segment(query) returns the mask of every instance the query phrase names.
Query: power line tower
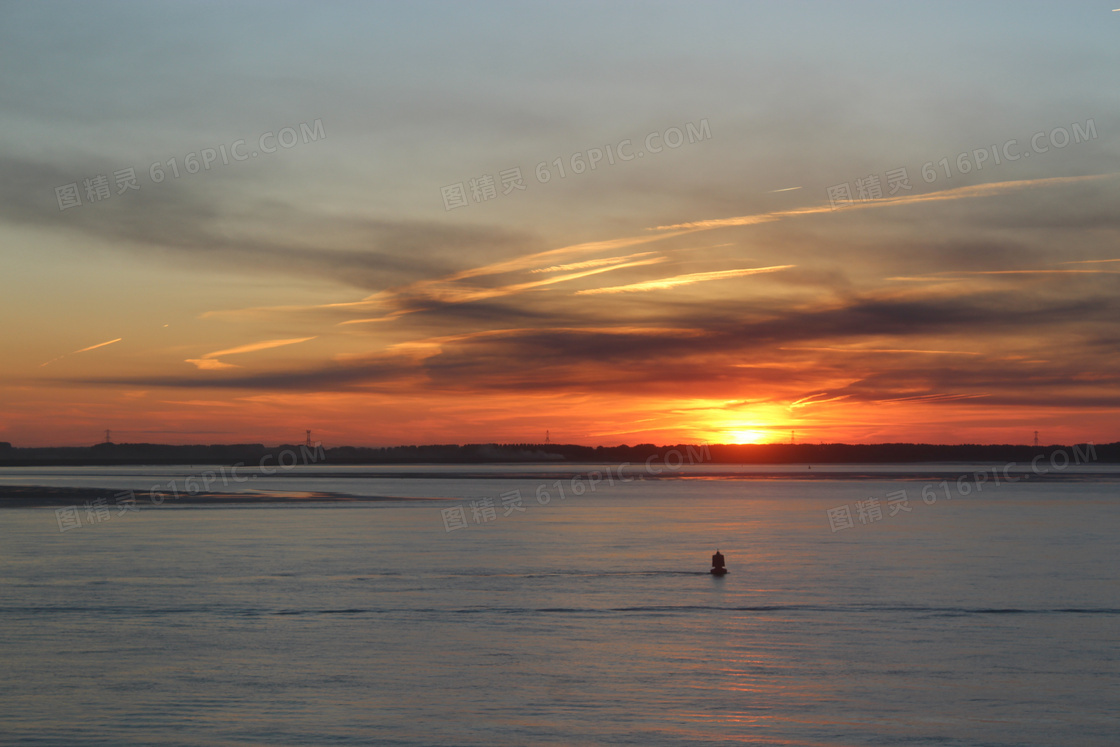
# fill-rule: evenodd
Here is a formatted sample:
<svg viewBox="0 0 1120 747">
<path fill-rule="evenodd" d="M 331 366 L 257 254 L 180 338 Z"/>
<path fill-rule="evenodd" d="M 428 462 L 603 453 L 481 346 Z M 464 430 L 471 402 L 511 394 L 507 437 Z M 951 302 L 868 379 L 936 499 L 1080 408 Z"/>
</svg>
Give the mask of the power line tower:
<svg viewBox="0 0 1120 747">
<path fill-rule="evenodd" d="M 1039 447 L 1039 433 L 1036 429 L 1036 431 L 1034 431 L 1034 447 Z"/>
<path fill-rule="evenodd" d="M 550 431 L 546 430 L 546 435 L 545 444 L 550 444 Z"/>
<path fill-rule="evenodd" d="M 105 431 L 105 443 L 111 443 L 111 432 L 108 428 Z"/>
<path fill-rule="evenodd" d="M 311 437 L 311 430 L 306 430 L 306 447 L 311 448 L 312 444 Z"/>
<path fill-rule="evenodd" d="M 791 429 L 791 436 L 790 443 L 791 445 L 795 445 L 795 431 Z"/>
</svg>

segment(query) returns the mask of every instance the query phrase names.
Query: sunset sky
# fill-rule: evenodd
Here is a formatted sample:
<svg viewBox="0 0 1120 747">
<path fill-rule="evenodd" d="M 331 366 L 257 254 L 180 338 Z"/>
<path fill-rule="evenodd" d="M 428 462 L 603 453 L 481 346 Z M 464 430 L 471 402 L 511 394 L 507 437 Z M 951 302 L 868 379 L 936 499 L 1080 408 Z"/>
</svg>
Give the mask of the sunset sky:
<svg viewBox="0 0 1120 747">
<path fill-rule="evenodd" d="M 776 3 L 0 3 L 0 335 L 0 439 L 20 446 L 89 444 L 102 440 L 178 443 L 302 441 L 306 428 L 326 445 L 503 442 L 632 443 L 797 441 L 1001 443 L 1120 441 L 1120 12 L 1103 2 Z"/>
</svg>

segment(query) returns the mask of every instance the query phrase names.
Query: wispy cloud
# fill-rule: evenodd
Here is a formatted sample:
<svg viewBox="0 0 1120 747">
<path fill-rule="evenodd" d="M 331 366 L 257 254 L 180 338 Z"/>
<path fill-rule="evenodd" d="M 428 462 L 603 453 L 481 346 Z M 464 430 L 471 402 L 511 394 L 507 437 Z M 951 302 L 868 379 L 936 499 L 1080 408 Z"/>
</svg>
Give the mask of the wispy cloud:
<svg viewBox="0 0 1120 747">
<path fill-rule="evenodd" d="M 539 393 L 574 397 L 614 393 L 624 397 L 680 397 L 681 385 L 703 371 L 705 399 L 739 402 L 744 392 L 764 393 L 766 401 L 796 414 L 870 402 L 977 402 L 1021 407 L 1025 404 L 1056 407 L 1084 402 L 1115 403 L 1116 374 L 1100 369 L 1109 378 L 1091 381 L 1076 379 L 1087 370 L 1077 351 L 1085 346 L 1066 330 L 1107 329 L 1116 317 L 1117 301 L 1111 296 L 1034 298 L 1015 291 L 966 291 L 950 295 L 922 291 L 900 295 L 883 292 L 854 297 L 819 299 L 816 304 L 772 305 L 745 313 L 740 300 L 707 301 L 694 307 L 659 304 L 639 324 L 629 319 L 613 328 L 598 320 L 581 325 L 552 321 L 547 326 L 467 330 L 396 343 L 377 353 L 261 371 L 216 370 L 204 375 L 151 375 L 126 379 L 83 378 L 82 383 L 211 390 L 291 391 L 418 396 L 514 397 Z M 1051 363 L 1037 361 L 1039 340 L 1068 340 Z M 791 365 L 802 356 L 784 349 L 799 347 L 818 349 L 813 365 Z M 1014 365 L 987 359 L 1009 354 L 1026 356 Z M 978 343 L 973 330 L 982 327 L 990 335 Z M 1115 345 L 1104 338 L 1092 343 L 1113 350 Z M 982 354 L 968 354 L 974 344 L 985 345 Z"/>
<path fill-rule="evenodd" d="M 921 354 L 978 356 L 980 353 L 965 351 L 941 350 L 873 348 L 843 347 L 819 346 L 801 346 L 797 347 L 781 347 L 782 350 L 826 351 L 830 352 L 896 354 Z"/>
<path fill-rule="evenodd" d="M 829 397 L 827 392 L 821 392 L 801 398 L 789 404 L 788 409 L 792 410 L 807 407 L 813 405 L 817 405 L 847 399 L 850 395 L 847 394 Z"/>
<path fill-rule="evenodd" d="M 638 258 L 648 256 L 653 254 L 653 252 L 642 252 L 618 257 L 612 257 L 589 260 L 581 262 L 558 265 L 554 265 L 549 267 L 532 269 L 531 273 L 538 273 L 575 270 L 597 267 L 605 265 L 617 264 Z"/>
<path fill-rule="evenodd" d="M 1104 270 L 1074 270 L 1052 269 L 1034 269 L 1032 270 L 1007 270 L 985 271 L 963 271 L 944 273 L 940 274 L 949 276 L 958 275 L 1037 275 L 1060 274 L 1120 274 L 1120 271 Z"/>
<path fill-rule="evenodd" d="M 235 365 L 218 360 L 220 357 L 260 351 L 304 342 L 315 339 L 315 335 L 311 337 L 269 340 L 258 342 L 221 350 L 206 354 L 198 359 L 188 359 L 184 361 L 194 364 L 199 370 L 216 370 L 239 367 Z"/>
<path fill-rule="evenodd" d="M 897 276 L 886 279 L 891 281 L 918 282 L 944 281 L 973 276 L 1018 276 L 1025 275 L 1029 276 L 1044 275 L 1115 275 L 1120 274 L 1120 270 L 1088 269 L 1017 269 L 1019 270 L 949 271 L 917 276 Z"/>
<path fill-rule="evenodd" d="M 488 288 L 446 284 L 441 287 L 429 286 L 422 297 L 414 300 L 416 304 L 413 308 L 405 310 L 399 309 L 393 312 L 393 318 L 409 312 L 416 311 L 426 308 L 424 301 L 432 301 L 443 304 L 461 304 L 493 299 L 512 295 L 547 286 L 617 270 L 655 264 L 665 261 L 665 257 L 650 257 L 650 258 L 579 271 L 535 281 L 524 282 Z M 353 324 L 386 321 L 386 316 L 371 318 L 355 319 L 344 321 L 339 324 Z"/>
<path fill-rule="evenodd" d="M 203 318 L 230 318 L 259 317 L 274 313 L 322 312 L 365 309 L 383 311 L 379 316 L 346 320 L 340 324 L 358 324 L 390 321 L 403 315 L 427 308 L 428 304 L 468 303 L 517 294 L 555 283 L 576 279 L 591 274 L 664 261 L 663 257 L 649 257 L 653 252 L 643 252 L 623 257 L 602 258 L 584 263 L 550 264 L 562 259 L 571 258 L 669 239 L 687 232 L 682 231 L 627 237 L 573 245 L 532 253 L 386 289 L 357 300 L 307 306 L 289 305 L 204 312 Z M 593 268 L 584 274 L 576 273 L 541 281 L 509 284 L 493 287 L 482 287 L 463 283 L 462 281 L 519 272 L 554 272 L 581 267 Z"/>
<path fill-rule="evenodd" d="M 652 291 L 665 289 L 702 282 L 775 272 L 795 267 L 795 265 L 782 265 L 776 266 L 695 273 L 619 286 L 615 286 L 577 291 L 577 295 L 590 294 L 605 294 Z"/>
<path fill-rule="evenodd" d="M 727 218 L 657 226 L 656 231 L 642 235 L 577 244 L 540 252 L 535 252 L 386 289 L 357 300 L 310 306 L 281 306 L 209 312 L 203 316 L 258 316 L 273 312 L 290 313 L 361 310 L 375 314 L 344 320 L 340 324 L 384 323 L 438 305 L 475 303 L 532 291 L 553 284 L 579 279 L 595 273 L 629 268 L 665 261 L 649 252 L 568 262 L 558 261 L 660 241 L 694 232 L 732 226 L 748 226 L 793 218 L 834 212 L 830 205 L 822 205 Z M 1061 177 L 980 184 L 918 195 L 907 195 L 857 202 L 836 212 L 993 196 L 1034 188 L 1051 187 L 1114 178 L 1117 173 L 1073 177 Z M 579 295 L 623 293 L 648 291 L 744 274 L 735 269 L 578 291 Z M 567 273 L 545 280 L 507 283 L 490 286 L 468 282 L 517 272 L 542 273 Z"/>
<path fill-rule="evenodd" d="M 684 231 L 660 235 L 655 238 L 645 235 L 578 244 L 510 259 L 455 273 L 445 278 L 428 282 L 437 283 L 505 273 L 520 270 L 530 270 L 544 262 L 549 262 L 562 257 L 577 256 L 649 243 L 653 240 L 665 239 L 685 233 Z"/>
<path fill-rule="evenodd" d="M 316 338 L 312 337 L 270 340 L 252 343 L 207 354 L 203 358 L 214 358 L 237 354 L 253 352 L 309 341 Z"/>
<path fill-rule="evenodd" d="M 40 365 L 40 367 L 44 367 L 70 355 L 91 351 L 96 349 L 122 341 L 124 338 L 117 338 L 115 339 L 89 346 L 57 357 Z"/>
<path fill-rule="evenodd" d="M 79 353 L 90 351 L 96 349 L 112 344 L 119 342 L 123 340 L 123 338 L 115 338 L 115 339 L 83 348 L 74 352 L 74 354 Z"/>
<path fill-rule="evenodd" d="M 228 363 L 215 359 L 200 358 L 202 359 L 186 359 L 185 362 L 192 363 L 200 370 L 217 370 L 233 368 L 239 368 L 236 364 Z"/>
<path fill-rule="evenodd" d="M 907 195 L 854 202 L 838 210 L 827 204 L 787 210 L 669 225 L 657 226 L 655 230 L 672 232 L 707 230 L 735 226 L 744 226 L 765 223 L 793 217 L 894 206 L 993 196 L 1032 188 L 1065 185 L 1114 178 L 1120 174 L 1111 173 L 1071 177 L 1059 177 L 980 184 L 916 195 Z"/>
</svg>

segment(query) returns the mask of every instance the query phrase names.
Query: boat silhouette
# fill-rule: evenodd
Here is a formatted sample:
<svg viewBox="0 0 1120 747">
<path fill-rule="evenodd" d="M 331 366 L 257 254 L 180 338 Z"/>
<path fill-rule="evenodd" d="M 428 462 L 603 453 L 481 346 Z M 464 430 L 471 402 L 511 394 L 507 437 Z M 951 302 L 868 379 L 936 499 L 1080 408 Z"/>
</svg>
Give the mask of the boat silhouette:
<svg viewBox="0 0 1120 747">
<path fill-rule="evenodd" d="M 717 548 L 717 552 L 712 557 L 712 566 L 710 573 L 715 576 L 722 576 L 729 572 L 728 571 L 725 565 L 725 558 Z"/>
</svg>

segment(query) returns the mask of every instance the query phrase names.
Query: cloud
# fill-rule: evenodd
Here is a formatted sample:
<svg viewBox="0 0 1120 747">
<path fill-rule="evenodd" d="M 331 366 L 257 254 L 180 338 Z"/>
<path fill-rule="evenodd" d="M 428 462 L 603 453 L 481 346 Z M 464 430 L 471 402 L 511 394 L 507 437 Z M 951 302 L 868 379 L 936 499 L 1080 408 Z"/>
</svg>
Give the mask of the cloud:
<svg viewBox="0 0 1120 747">
<path fill-rule="evenodd" d="M 541 268 L 533 269 L 529 272 L 538 273 L 575 270 L 625 262 L 637 258 L 650 256 L 654 252 L 642 252 L 623 256 L 603 258 Z"/>
<path fill-rule="evenodd" d="M 727 227 L 753 225 L 801 216 L 924 203 L 987 197 L 1040 187 L 1061 186 L 1116 178 L 1118 174 L 1111 173 L 1072 177 L 1057 177 L 990 183 L 960 187 L 931 193 L 890 197 L 852 202 L 837 210 L 830 205 L 822 205 L 726 218 L 657 226 L 656 231 L 684 231 L 707 230 Z"/>
<path fill-rule="evenodd" d="M 850 395 L 841 395 L 830 397 L 827 396 L 828 392 L 822 392 L 809 395 L 790 403 L 788 406 L 790 410 L 839 401 L 848 399 Z"/>
<path fill-rule="evenodd" d="M 86 378 L 80 383 L 216 390 L 387 393 L 423 396 L 454 392 L 503 397 L 513 393 L 609 394 L 680 399 L 690 390 L 735 401 L 747 390 L 794 409 L 835 407 L 847 402 L 1012 402 L 1021 405 L 1043 396 L 1065 401 L 1101 395 L 1110 382 L 1082 382 L 1080 392 L 1070 390 L 1071 377 L 1111 352 L 1100 341 L 1120 310 L 1104 286 L 1111 271 L 1101 268 L 1023 269 L 1040 266 L 1053 239 L 977 234 L 959 242 L 944 241 L 940 229 L 923 234 L 864 231 L 857 241 L 832 232 L 823 257 L 817 239 L 771 227 L 780 220 L 832 211 L 817 207 L 674 225 L 639 235 L 533 251 L 539 240 L 522 233 L 404 223 L 346 221 L 326 232 L 319 249 L 290 237 L 276 244 L 266 235 L 227 241 L 235 255 L 288 262 L 293 275 L 317 258 L 333 264 L 322 276 L 353 275 L 380 267 L 378 254 L 338 249 L 366 229 L 381 239 L 392 236 L 404 250 L 384 276 L 349 284 L 379 288 L 357 300 L 317 305 L 286 305 L 207 315 L 292 314 L 302 322 L 349 323 L 348 335 L 372 338 L 381 352 L 246 371 L 225 358 L 314 339 L 309 337 L 262 341 L 220 350 L 187 360 L 200 370 L 192 375 Z M 695 260 L 672 240 L 712 227 L 764 224 L 750 244 L 751 263 L 797 257 L 797 263 L 744 267 L 744 246 L 735 243 L 701 259 L 709 268 L 714 259 L 731 269 L 687 272 L 651 280 L 624 274 L 614 286 L 586 288 L 588 277 Z M 685 294 L 664 294 L 653 301 L 634 298 L 643 292 L 778 271 L 800 283 L 762 284 L 750 297 L 696 299 Z M 1026 192 L 1032 187 L 1099 181 L 1108 175 L 1081 179 L 1033 180 L 968 187 L 873 205 L 964 202 L 967 198 Z M 903 290 L 890 277 L 858 275 L 859 269 L 880 269 L 868 257 L 938 269 L 937 283 Z M 189 228 L 173 252 L 211 252 L 193 245 L 213 238 L 224 213 L 216 209 L 199 227 Z M 1062 356 L 1049 363 L 1034 342 L 1079 336 Z M 1082 278 L 1076 290 L 1031 280 L 1033 276 Z M 241 217 L 274 217 L 273 208 L 254 206 Z M 665 241 L 662 251 L 618 251 Z M 1023 354 L 1022 362 L 1007 364 L 1004 354 Z M 296 212 L 298 220 L 317 221 L 320 215 Z M 990 245 L 1000 249 L 995 259 L 985 252 Z M 358 322 L 383 324 L 364 330 Z"/>
<path fill-rule="evenodd" d="M 1071 376 L 1085 368 L 1080 358 L 1097 337 L 1081 342 L 1073 336 L 1107 328 L 1120 312 L 1120 301 L 1105 297 L 1065 298 L 1027 297 L 1011 288 L 1003 292 L 926 293 L 913 291 L 903 296 L 881 292 L 807 305 L 754 304 L 742 301 L 660 304 L 639 323 L 563 325 L 547 318 L 535 326 L 481 331 L 466 324 L 464 332 L 404 341 L 380 353 L 279 370 L 244 373 L 217 371 L 207 377 L 161 376 L 81 380 L 85 383 L 220 389 L 320 391 L 507 394 L 513 390 L 678 397 L 689 391 L 703 391 L 707 397 L 737 398 L 747 386 L 778 402 L 796 402 L 812 392 L 853 401 L 875 401 L 913 397 L 973 397 L 1002 394 L 1022 404 L 1042 390 L 1062 394 Z M 1070 340 L 1056 363 L 996 363 L 992 355 L 1022 354 L 1039 358 L 1034 348 L 1056 338 Z"/>
<path fill-rule="evenodd" d="M 940 273 L 938 275 L 949 276 L 982 275 L 1047 275 L 1054 274 L 1058 275 L 1067 274 L 1120 274 L 1120 271 L 1100 270 L 1073 270 L 1051 269 L 1037 269 L 1035 270 L 1009 270 L 987 271 L 963 271 Z"/>
<path fill-rule="evenodd" d="M 547 264 L 563 258 L 575 257 L 673 238 L 682 233 L 645 234 L 645 235 L 584 243 L 523 255 L 385 289 L 359 300 L 307 306 L 256 307 L 245 309 L 208 312 L 202 316 L 234 318 L 274 313 L 315 313 L 342 310 L 376 310 L 381 312 L 379 316 L 350 319 L 340 323 L 359 324 L 393 321 L 403 315 L 426 309 L 435 304 L 467 304 L 512 295 L 561 282 L 577 279 L 602 272 L 646 265 L 664 261 L 662 257 L 649 257 L 650 251 L 629 256 L 647 259 L 613 258 L 621 261 L 602 268 L 597 261 L 593 269 L 548 279 L 487 287 L 467 284 L 461 281 L 487 277 L 494 277 L 520 271 L 552 271 L 555 266 Z"/>
<path fill-rule="evenodd" d="M 618 270 L 661 263 L 665 260 L 661 256 L 592 268 L 539 280 L 486 288 L 447 283 L 441 285 L 425 284 L 421 292 L 407 289 L 384 294 L 380 300 L 382 304 L 407 302 L 412 308 L 398 308 L 386 316 L 346 320 L 340 324 L 354 324 L 385 321 L 426 308 L 429 302 L 433 301 L 445 304 L 465 304 L 517 294 L 551 285 Z"/>
<path fill-rule="evenodd" d="M 97 237 L 154 262 L 172 262 L 197 267 L 201 260 L 215 268 L 230 268 L 254 274 L 266 273 L 302 278 L 320 278 L 368 291 L 429 277 L 434 272 L 452 272 L 463 256 L 481 257 L 531 250 L 541 241 L 529 233 L 492 226 L 454 225 L 432 220 L 385 219 L 339 215 L 255 195 L 252 184 L 232 171 L 219 181 L 168 180 L 97 203 L 86 203 L 60 212 L 54 189 L 89 174 L 111 174 L 120 164 L 84 155 L 70 158 L 65 166 L 53 162 L 0 155 L 0 218 L 9 221 Z"/>
<path fill-rule="evenodd" d="M 252 352 L 305 342 L 317 338 L 311 337 L 270 340 L 252 343 L 207 354 L 202 357 L 206 358 L 215 358 L 223 356 Z"/>
<path fill-rule="evenodd" d="M 86 347 L 76 351 L 74 351 L 74 354 L 79 353 L 90 351 L 96 349 L 112 344 L 122 341 L 123 338 L 115 338 L 115 339 L 104 342 Z"/>
<path fill-rule="evenodd" d="M 977 356 L 981 353 L 966 351 L 929 350 L 915 349 L 882 349 L 855 347 L 830 347 L 801 346 L 799 347 L 781 347 L 780 350 L 794 350 L 840 352 L 861 354 L 865 353 L 880 354 L 918 354 L 941 355 L 964 355 Z"/>
<path fill-rule="evenodd" d="M 600 294 L 649 291 L 667 289 L 683 285 L 780 271 L 794 267 L 794 265 L 782 265 L 766 267 L 695 273 L 619 286 L 607 287 L 577 291 L 577 295 L 590 294 Z"/>
<path fill-rule="evenodd" d="M 219 360 L 201 358 L 203 359 L 185 359 L 185 362 L 192 363 L 200 370 L 218 370 L 230 368 L 239 368 L 236 364 L 227 363 Z"/>
<path fill-rule="evenodd" d="M 219 357 L 253 352 L 300 343 L 316 339 L 316 336 L 300 338 L 268 340 L 217 351 L 203 355 L 201 359 L 188 359 L 184 361 L 194 364 L 199 370 L 217 370 L 236 367 L 236 365 L 217 360 Z"/>
<path fill-rule="evenodd" d="M 40 364 L 40 367 L 44 367 L 70 355 L 91 351 L 109 345 L 122 341 L 124 338 L 115 338 L 115 339 L 89 346 L 58 357 L 44 363 Z"/>
</svg>

